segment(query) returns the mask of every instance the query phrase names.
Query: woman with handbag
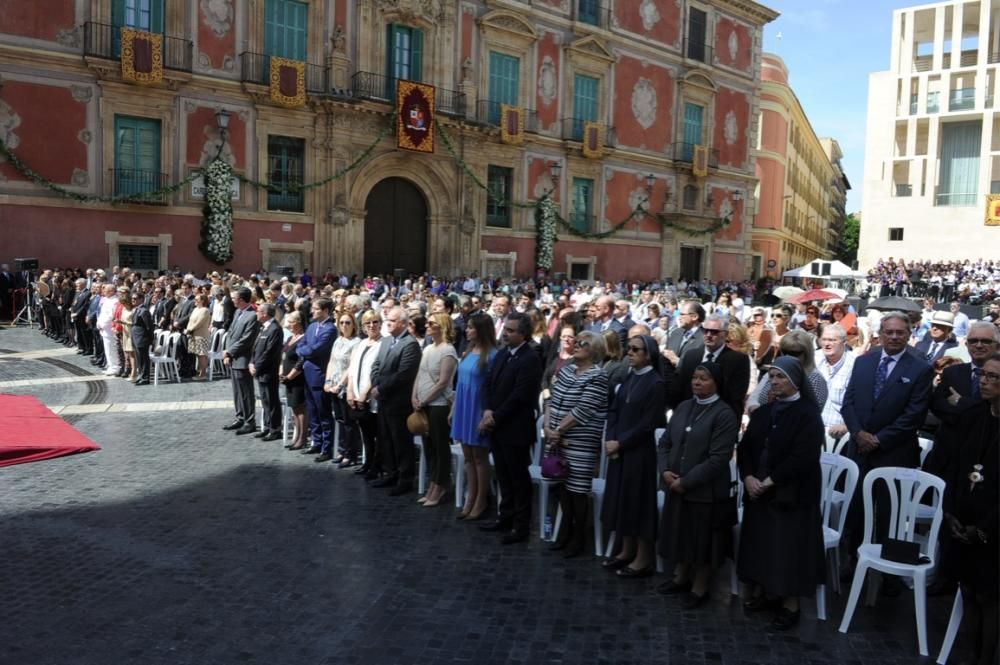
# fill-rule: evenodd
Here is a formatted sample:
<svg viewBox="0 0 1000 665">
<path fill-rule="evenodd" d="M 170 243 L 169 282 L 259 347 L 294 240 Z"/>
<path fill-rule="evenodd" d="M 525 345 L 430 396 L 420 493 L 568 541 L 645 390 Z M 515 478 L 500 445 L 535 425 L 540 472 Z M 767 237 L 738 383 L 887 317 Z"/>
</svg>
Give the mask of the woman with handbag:
<svg viewBox="0 0 1000 665">
<path fill-rule="evenodd" d="M 602 568 L 615 571 L 620 578 L 639 578 L 651 576 L 655 570 L 653 545 L 657 531 L 656 430 L 665 420 L 666 389 L 660 364 L 661 356 L 657 342 L 650 336 L 642 335 L 628 339 L 626 348 L 630 366 L 629 374 L 618 390 L 609 413 L 604 445 L 609 459 L 601 521 L 606 530 L 615 531 L 621 542 L 621 548 L 617 555 L 602 562 Z"/>
<path fill-rule="evenodd" d="M 743 604 L 747 612 L 776 611 L 771 627 L 780 630 L 792 629 L 799 620 L 799 597 L 812 595 L 824 576 L 824 543 L 819 505 L 821 480 L 820 458 L 825 438 L 821 415 L 802 364 L 794 357 L 782 355 L 772 363 L 768 376 L 776 399 L 754 411 L 738 449 L 739 472 L 744 481 L 744 509 L 737 569 L 740 579 L 750 585 L 751 595 Z"/>
<path fill-rule="evenodd" d="M 347 397 L 350 418 L 357 423 L 360 434 L 366 462 L 354 473 L 369 480 L 377 479 L 381 472 L 381 462 L 376 444 L 377 424 L 376 416 L 371 407 L 376 403 L 370 398 L 372 367 L 378 355 L 381 338 L 382 319 L 376 310 L 370 310 L 362 316 L 362 327 L 368 337 L 354 347 L 348 368 Z"/>
<path fill-rule="evenodd" d="M 458 360 L 454 345 L 454 329 L 451 317 L 444 312 L 430 315 L 427 324 L 427 331 L 431 344 L 424 349 L 412 393 L 412 403 L 414 410 L 425 410 L 428 421 L 428 431 L 424 438 L 423 452 L 426 456 L 430 479 L 427 493 L 418 501 L 426 507 L 437 506 L 446 493 L 450 484 L 451 467 L 450 428 L 448 417 L 453 396 L 452 386 Z"/>
<path fill-rule="evenodd" d="M 739 425 L 734 412 L 718 397 L 723 385 L 723 370 L 717 363 L 705 362 L 694 370 L 691 381 L 693 397 L 679 404 L 658 445 L 660 479 L 667 496 L 661 518 L 658 550 L 664 560 L 675 563 L 673 578 L 657 588 L 664 594 L 684 593 L 683 606 L 687 610 L 699 607 L 708 599 L 711 574 L 727 558 L 731 558 L 732 527 L 736 522 L 736 506 L 730 495 L 730 462 L 739 432 Z"/>
<path fill-rule="evenodd" d="M 354 421 L 348 417 L 348 409 L 346 401 L 349 363 L 354 349 L 360 342 L 357 332 L 355 318 L 348 312 L 338 310 L 336 317 L 338 336 L 332 348 L 325 379 L 324 391 L 331 393 L 335 418 L 341 430 L 339 458 L 333 460 L 338 464 L 338 468 L 346 468 L 355 465 L 361 453 L 360 436 Z M 325 461 L 323 454 L 315 460 Z"/>
<path fill-rule="evenodd" d="M 488 509 L 490 484 L 489 441 L 478 432 L 478 425 L 483 415 L 482 387 L 489 375 L 491 363 L 496 355 L 495 326 L 491 318 L 482 313 L 471 316 L 466 325 L 465 333 L 468 344 L 457 371 L 457 381 L 450 419 L 452 439 L 461 444 L 464 458 L 467 493 L 464 506 L 455 519 L 472 521 L 482 518 Z"/>
<path fill-rule="evenodd" d="M 564 558 L 577 557 L 584 549 L 590 494 L 595 467 L 599 458 L 604 426 L 607 418 L 608 382 L 607 376 L 601 366 L 605 353 L 604 339 L 596 332 L 584 331 L 576 335 L 571 362 L 559 370 L 552 387 L 550 397 L 545 406 L 544 431 L 550 454 L 560 454 L 568 463 L 568 471 L 560 492 L 560 504 L 563 516 L 561 528 L 549 550 L 566 550 Z"/>
</svg>

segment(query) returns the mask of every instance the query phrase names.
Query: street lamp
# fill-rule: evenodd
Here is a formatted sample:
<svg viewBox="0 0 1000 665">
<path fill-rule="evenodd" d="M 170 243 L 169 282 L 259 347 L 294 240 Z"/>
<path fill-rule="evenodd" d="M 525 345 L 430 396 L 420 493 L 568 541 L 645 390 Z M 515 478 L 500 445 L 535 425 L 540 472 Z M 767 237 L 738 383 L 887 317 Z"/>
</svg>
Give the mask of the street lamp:
<svg viewBox="0 0 1000 665">
<path fill-rule="evenodd" d="M 227 136 L 227 135 L 230 118 L 230 113 L 227 109 L 220 108 L 215 114 L 215 115 L 217 125 L 224 142 Z"/>
<path fill-rule="evenodd" d="M 651 195 L 653 187 L 655 183 L 656 179 L 654 174 L 650 173 L 645 177 L 647 193 Z"/>
<path fill-rule="evenodd" d="M 559 161 L 554 160 L 549 163 L 549 171 L 551 182 L 551 186 L 547 192 L 545 192 L 545 196 L 549 196 L 554 191 L 558 188 L 558 186 L 562 165 Z"/>
</svg>

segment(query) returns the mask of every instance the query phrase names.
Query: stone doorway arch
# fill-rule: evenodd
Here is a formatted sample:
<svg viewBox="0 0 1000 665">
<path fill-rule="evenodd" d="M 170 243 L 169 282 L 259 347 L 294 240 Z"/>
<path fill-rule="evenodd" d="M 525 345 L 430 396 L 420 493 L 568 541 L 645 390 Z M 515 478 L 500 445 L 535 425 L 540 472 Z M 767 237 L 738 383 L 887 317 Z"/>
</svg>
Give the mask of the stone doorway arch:
<svg viewBox="0 0 1000 665">
<path fill-rule="evenodd" d="M 365 203 L 364 251 L 363 268 L 365 274 L 383 274 L 401 270 L 407 273 L 424 273 L 428 268 L 428 215 L 427 202 L 421 190 L 407 179 L 393 176 L 380 181 L 370 190 Z"/>
</svg>

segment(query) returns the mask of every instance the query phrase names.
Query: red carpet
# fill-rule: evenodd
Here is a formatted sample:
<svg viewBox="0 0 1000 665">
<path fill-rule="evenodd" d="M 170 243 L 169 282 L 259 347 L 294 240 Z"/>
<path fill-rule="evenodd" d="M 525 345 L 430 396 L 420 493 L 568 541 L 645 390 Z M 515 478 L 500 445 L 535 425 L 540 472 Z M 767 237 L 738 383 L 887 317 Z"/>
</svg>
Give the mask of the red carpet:
<svg viewBox="0 0 1000 665">
<path fill-rule="evenodd" d="M 52 458 L 101 449 L 98 445 L 51 411 L 35 397 L 0 394 L 0 467 Z"/>
</svg>

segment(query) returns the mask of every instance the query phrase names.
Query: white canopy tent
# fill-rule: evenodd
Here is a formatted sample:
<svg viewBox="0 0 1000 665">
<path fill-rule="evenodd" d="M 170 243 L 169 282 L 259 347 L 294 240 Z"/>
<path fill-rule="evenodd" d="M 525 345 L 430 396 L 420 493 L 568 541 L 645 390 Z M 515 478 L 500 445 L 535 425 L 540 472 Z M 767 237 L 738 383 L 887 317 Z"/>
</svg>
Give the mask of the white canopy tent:
<svg viewBox="0 0 1000 665">
<path fill-rule="evenodd" d="M 817 259 L 801 267 L 783 272 L 783 277 L 829 279 L 835 280 L 856 279 L 861 279 L 865 277 L 865 273 L 853 270 L 848 266 L 836 260 L 821 260 Z"/>
</svg>

